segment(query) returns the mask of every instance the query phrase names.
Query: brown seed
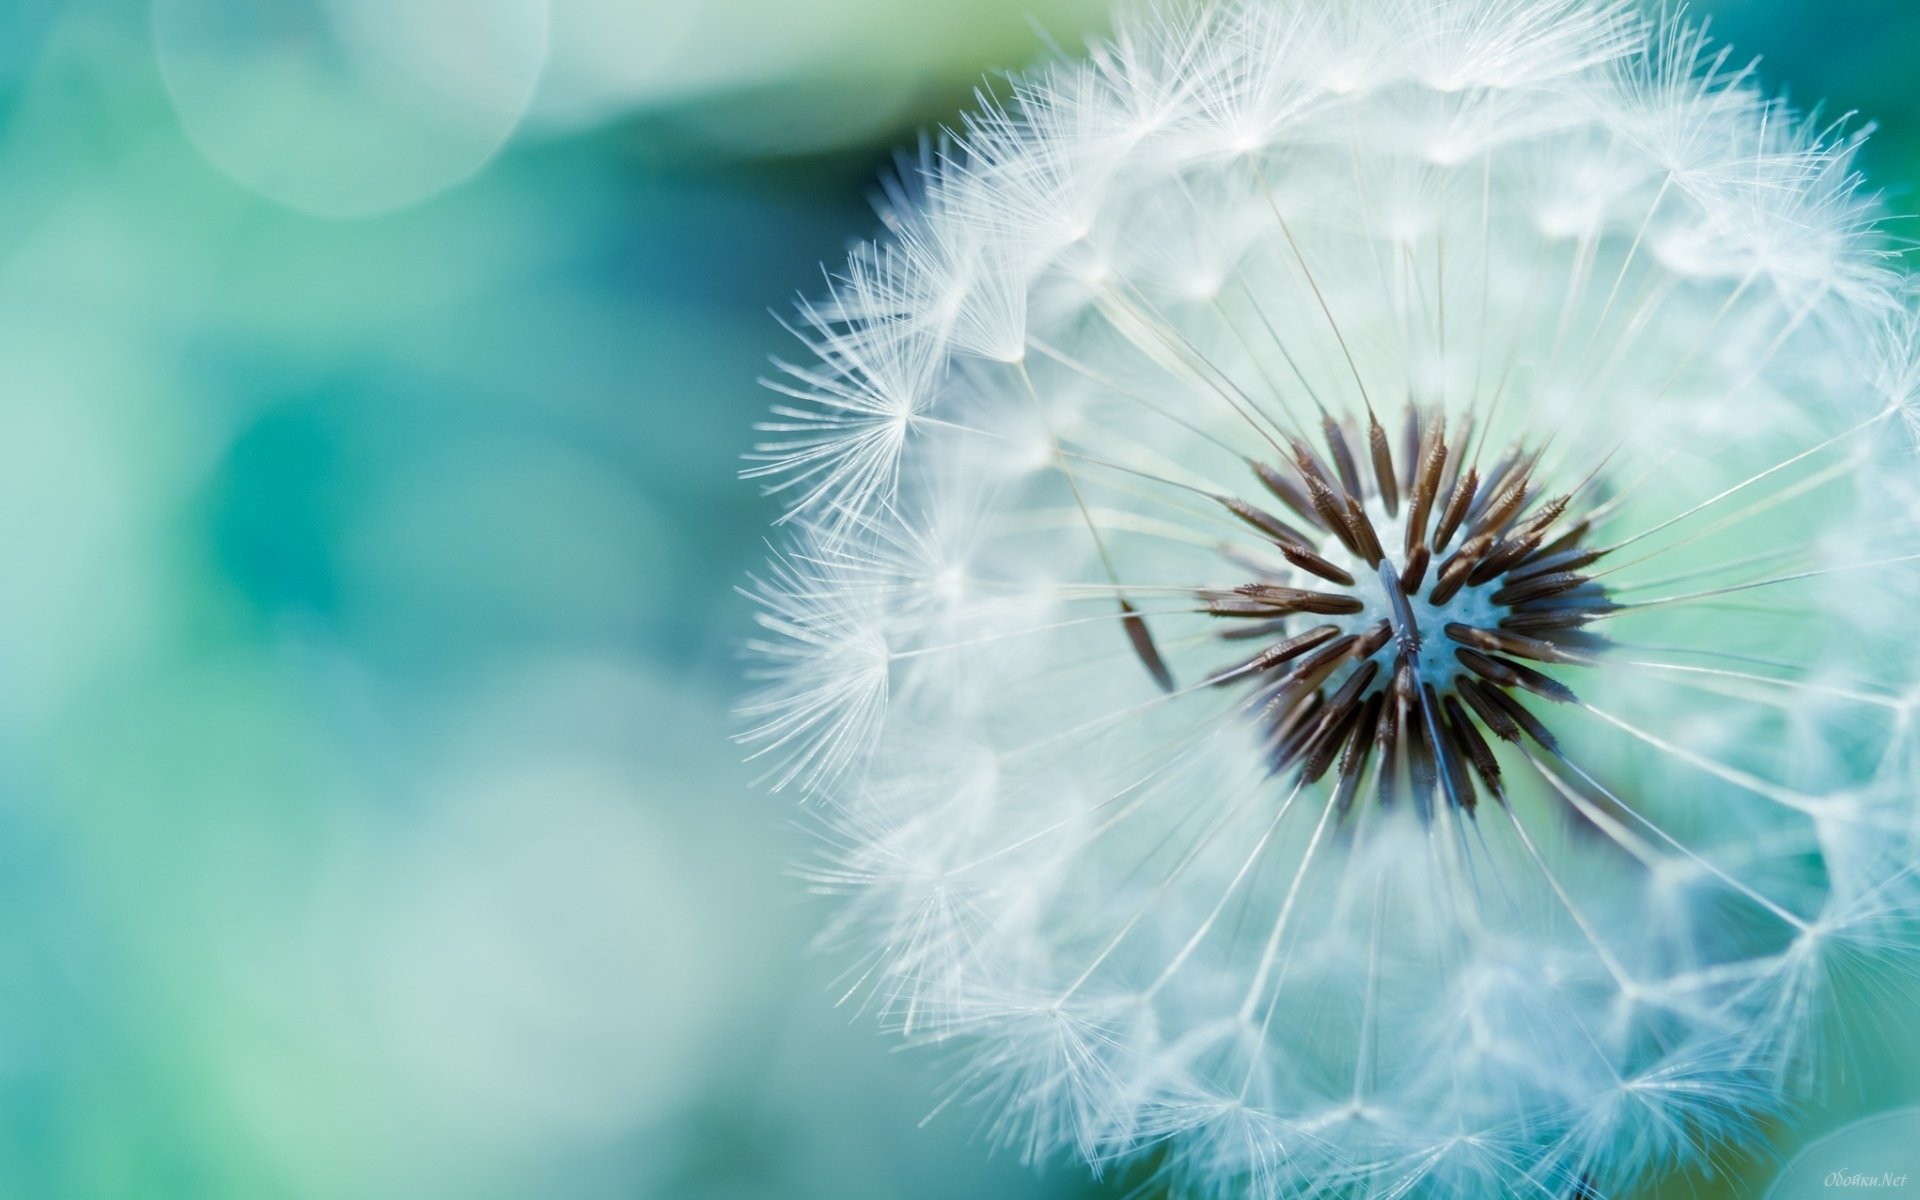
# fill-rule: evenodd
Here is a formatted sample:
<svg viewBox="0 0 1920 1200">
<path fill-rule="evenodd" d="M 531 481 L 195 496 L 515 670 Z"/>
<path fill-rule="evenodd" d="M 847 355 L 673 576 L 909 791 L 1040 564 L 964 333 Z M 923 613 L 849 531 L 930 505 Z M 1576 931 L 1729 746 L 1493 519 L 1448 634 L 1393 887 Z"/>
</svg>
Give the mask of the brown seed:
<svg viewBox="0 0 1920 1200">
<path fill-rule="evenodd" d="M 1383 648 L 1393 637 L 1391 622 L 1383 619 L 1359 635 L 1353 652 L 1355 658 L 1368 658 Z"/>
<path fill-rule="evenodd" d="M 1485 509 L 1474 518 L 1472 528 L 1476 531 L 1500 531 L 1524 505 L 1530 494 L 1532 463 L 1514 472 L 1513 478 L 1488 497 Z"/>
<path fill-rule="evenodd" d="M 1378 663 L 1368 662 L 1352 673 L 1349 677 L 1327 702 L 1315 724 L 1315 729 L 1302 744 L 1301 750 L 1305 759 L 1302 770 L 1303 778 L 1312 781 L 1319 779 L 1331 764 L 1359 712 L 1362 699 L 1378 672 Z"/>
<path fill-rule="evenodd" d="M 1249 464 L 1263 484 L 1274 496 L 1303 519 L 1316 526 L 1318 521 L 1304 490 L 1276 468 L 1256 460 L 1248 460 Z"/>
<path fill-rule="evenodd" d="M 1325 580 L 1344 586 L 1353 586 L 1356 581 L 1353 575 L 1304 547 L 1282 546 L 1281 552 L 1288 562 Z"/>
<path fill-rule="evenodd" d="M 1495 691 L 1475 679 L 1463 677 L 1456 682 L 1458 692 L 1474 710 L 1493 733 L 1502 740 L 1517 743 L 1521 735 L 1521 729 L 1509 712 L 1491 698 Z"/>
<path fill-rule="evenodd" d="M 1438 781 L 1444 785 L 1443 793 L 1453 805 L 1472 811 L 1476 799 L 1465 761 L 1465 746 L 1457 742 L 1443 712 L 1437 693 L 1430 683 L 1422 686 L 1423 717 L 1421 726 L 1428 729 L 1429 740 L 1433 747 Z"/>
<path fill-rule="evenodd" d="M 1466 584 L 1480 558 L 1493 548 L 1493 534 L 1483 533 L 1469 539 L 1441 565 L 1430 600 L 1436 606 L 1446 604 Z"/>
<path fill-rule="evenodd" d="M 1308 544 L 1306 537 L 1297 530 L 1275 516 L 1240 499 L 1216 494 L 1213 498 L 1229 510 L 1233 515 L 1283 546 L 1290 544 L 1304 546 Z"/>
<path fill-rule="evenodd" d="M 1350 552 L 1360 556 L 1360 545 L 1357 533 L 1350 524 L 1345 504 L 1336 496 L 1330 483 L 1311 462 L 1305 447 L 1296 443 L 1296 464 L 1300 469 L 1307 488 L 1309 499 L 1323 526 L 1335 534 Z"/>
<path fill-rule="evenodd" d="M 1312 724 L 1324 704 L 1324 695 L 1315 690 L 1304 694 L 1291 697 L 1277 696 L 1266 706 L 1268 716 L 1278 715 L 1269 738 L 1269 751 L 1270 763 L 1277 771 L 1293 760 L 1299 744 L 1311 730 Z"/>
<path fill-rule="evenodd" d="M 1381 748 L 1381 762 L 1377 780 L 1377 799 L 1385 807 L 1395 799 L 1400 772 L 1398 768 L 1403 737 L 1407 728 L 1411 702 L 1411 673 L 1397 666 L 1393 681 L 1388 690 L 1382 693 L 1383 702 L 1377 722 L 1376 736 Z"/>
<path fill-rule="evenodd" d="M 1265 602 L 1237 596 L 1202 593 L 1207 599 L 1205 611 L 1208 615 L 1225 618 L 1273 618 L 1286 615 L 1290 611 Z"/>
<path fill-rule="evenodd" d="M 1376 530 L 1358 500 L 1349 495 L 1346 501 L 1348 526 L 1353 532 L 1357 541 L 1359 554 L 1369 567 L 1377 568 L 1385 555 Z"/>
<path fill-rule="evenodd" d="M 1451 443 L 1456 452 L 1451 454 L 1446 468 L 1438 482 L 1435 504 L 1439 506 L 1440 498 L 1451 496 L 1466 465 L 1465 449 L 1471 440 L 1474 424 L 1471 413 L 1465 413 L 1459 419 Z"/>
<path fill-rule="evenodd" d="M 1538 458 L 1538 452 L 1524 452 L 1518 445 L 1508 449 L 1484 477 L 1479 497 L 1469 512 L 1469 521 L 1483 527 L 1493 524 L 1487 515 L 1495 503 L 1502 500 L 1517 485 L 1525 485 Z"/>
<path fill-rule="evenodd" d="M 1427 523 L 1437 498 L 1439 480 L 1447 459 L 1448 450 L 1443 437 L 1435 435 L 1429 437 L 1429 444 L 1424 447 L 1422 458 L 1411 489 L 1410 509 L 1406 530 L 1406 547 L 1408 552 L 1425 540 Z"/>
<path fill-rule="evenodd" d="M 1442 552 L 1465 517 L 1476 491 L 1478 483 L 1477 468 L 1469 467 L 1454 486 L 1431 542 L 1434 552 Z"/>
<path fill-rule="evenodd" d="M 1351 634 L 1328 643 L 1301 660 L 1282 680 L 1283 686 L 1298 686 L 1309 682 L 1317 686 L 1321 680 L 1350 655 L 1359 638 Z"/>
<path fill-rule="evenodd" d="M 1576 606 L 1515 610 L 1498 622 L 1500 628 L 1525 633 L 1539 633 L 1575 629 L 1601 617 L 1611 606 L 1603 602 L 1598 605 Z"/>
<path fill-rule="evenodd" d="M 1397 515 L 1399 504 L 1399 489 L 1387 435 L 1370 408 L 1368 438 L 1375 483 L 1385 510 L 1389 516 Z"/>
<path fill-rule="evenodd" d="M 1417 594 L 1431 560 L 1431 553 L 1424 543 L 1416 547 L 1408 557 L 1401 578 L 1401 591 L 1408 596 Z"/>
<path fill-rule="evenodd" d="M 1507 659 L 1488 656 L 1465 646 L 1456 647 L 1455 658 L 1475 673 L 1492 682 L 1505 687 L 1520 687 L 1549 699 L 1561 702 L 1577 702 L 1574 693 L 1563 684 L 1533 669 Z"/>
<path fill-rule="evenodd" d="M 1577 662 L 1581 660 L 1562 651 L 1551 642 L 1501 630 L 1487 630 L 1458 623 L 1447 623 L 1442 630 L 1456 642 L 1484 651 L 1512 654 L 1545 662 Z"/>
<path fill-rule="evenodd" d="M 1323 418 L 1323 433 L 1341 485 L 1347 496 L 1352 497 L 1362 494 L 1358 467 L 1345 431 L 1330 415 Z"/>
<path fill-rule="evenodd" d="M 1544 535 L 1543 533 L 1523 533 L 1499 542 L 1475 567 L 1469 578 L 1470 584 L 1477 585 L 1483 584 L 1503 574 L 1533 552 Z"/>
<path fill-rule="evenodd" d="M 1567 571 L 1533 576 L 1523 580 L 1510 582 L 1493 592 L 1490 598 L 1494 604 L 1513 606 L 1548 598 L 1570 591 L 1588 582 L 1591 577 L 1577 572 Z"/>
<path fill-rule="evenodd" d="M 1461 679 L 1461 685 L 1474 684 L 1484 699 L 1542 747 L 1557 756 L 1559 752 L 1557 741 L 1541 722 L 1515 698 L 1506 692 L 1475 680 Z M 1472 701 L 1472 695 L 1462 686 L 1462 693 Z"/>
<path fill-rule="evenodd" d="M 1542 574 L 1565 570 L 1580 570 L 1598 560 L 1606 552 L 1599 549 L 1572 545 L 1560 546 L 1566 539 L 1566 534 L 1560 539 L 1543 546 L 1531 557 L 1520 564 L 1521 569 L 1514 574 L 1513 578 L 1516 582 Z"/>
<path fill-rule="evenodd" d="M 1354 727 L 1340 760 L 1338 781 L 1333 800 L 1337 817 L 1343 818 L 1349 810 L 1365 771 L 1368 756 L 1376 742 L 1380 712 L 1387 696 L 1383 691 L 1375 691 L 1368 696 L 1354 722 Z"/>
<path fill-rule="evenodd" d="M 1505 800 L 1498 761 L 1492 750 L 1456 696 L 1450 694 L 1444 701 L 1447 722 L 1456 744 L 1464 747 L 1468 760 L 1487 789 L 1498 800 Z"/>
<path fill-rule="evenodd" d="M 1419 700 L 1416 695 L 1410 695 L 1401 717 L 1401 725 L 1413 795 L 1418 810 L 1423 817 L 1431 817 L 1432 798 L 1439 785 L 1440 777 L 1439 765 L 1423 719 L 1418 711 Z"/>
<path fill-rule="evenodd" d="M 1411 492 L 1420 461 L 1424 435 L 1421 417 L 1416 406 L 1409 403 L 1405 411 L 1402 423 L 1399 471 L 1400 490 L 1407 493 Z"/>
<path fill-rule="evenodd" d="M 1524 522 L 1516 537 L 1533 537 L 1538 534 L 1541 540 L 1550 529 L 1565 513 L 1573 496 L 1569 493 L 1551 498 L 1536 512 Z"/>
<path fill-rule="evenodd" d="M 1340 634 L 1340 626 L 1327 624 L 1315 627 L 1271 646 L 1254 660 L 1258 670 L 1267 670 L 1295 658 L 1324 644 Z"/>
<path fill-rule="evenodd" d="M 1323 592 L 1276 585 L 1251 583 L 1234 588 L 1235 594 L 1251 599 L 1275 608 L 1293 612 L 1307 612 L 1325 615 L 1350 615 L 1364 611 L 1365 604 L 1359 597 L 1348 594 Z"/>
<path fill-rule="evenodd" d="M 1348 658 L 1349 645 L 1334 642 L 1297 663 L 1292 670 L 1281 676 L 1266 693 L 1266 709 L 1269 714 L 1293 710 L 1310 701 L 1316 705 L 1324 701 L 1323 684 Z"/>
</svg>

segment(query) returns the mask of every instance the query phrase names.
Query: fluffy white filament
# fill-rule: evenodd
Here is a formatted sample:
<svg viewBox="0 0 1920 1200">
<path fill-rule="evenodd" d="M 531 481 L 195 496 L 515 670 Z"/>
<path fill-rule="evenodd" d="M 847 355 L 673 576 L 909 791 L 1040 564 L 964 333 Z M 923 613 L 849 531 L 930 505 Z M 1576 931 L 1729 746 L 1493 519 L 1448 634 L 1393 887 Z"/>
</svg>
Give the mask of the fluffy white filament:
<svg viewBox="0 0 1920 1200">
<path fill-rule="evenodd" d="M 1823 1022 L 1876 972 L 1910 969 L 1915 907 L 1920 486 L 1909 447 L 1920 352 L 1907 294 L 1849 166 L 1854 139 L 1798 121 L 1696 30 L 1596 0 L 1250 0 L 1135 17 L 1085 59 L 1036 69 L 905 168 L 885 216 L 889 229 L 798 314 L 808 361 L 781 367 L 781 401 L 751 472 L 788 500 L 786 546 L 759 588 L 765 685 L 749 709 L 770 780 L 814 799 L 832 851 L 818 879 L 844 896 L 832 933 L 859 954 L 851 986 L 911 1039 L 961 1048 L 959 1095 L 982 1102 L 994 1132 L 1036 1156 L 1067 1148 L 1097 1164 L 1153 1153 L 1182 1188 L 1218 1195 L 1604 1195 L 1707 1154 L 1790 1104 L 1819 1066 Z M 1292 570 L 1217 497 L 1265 498 L 1247 463 L 1287 461 L 1289 438 L 1317 439 L 1323 415 L 1396 424 L 1408 404 L 1474 425 L 1468 449 L 1490 464 L 1511 441 L 1545 447 L 1542 471 L 1584 503 L 1610 602 L 1591 663 L 1550 668 L 1579 699 L 1529 705 L 1558 743 L 1499 742 L 1504 802 L 1332 806 L 1330 783 L 1272 771 L 1248 688 L 1218 677 L 1257 645 L 1225 641 L 1197 595 Z M 1137 613 L 1173 680 L 1163 690 L 1123 615 Z"/>
</svg>

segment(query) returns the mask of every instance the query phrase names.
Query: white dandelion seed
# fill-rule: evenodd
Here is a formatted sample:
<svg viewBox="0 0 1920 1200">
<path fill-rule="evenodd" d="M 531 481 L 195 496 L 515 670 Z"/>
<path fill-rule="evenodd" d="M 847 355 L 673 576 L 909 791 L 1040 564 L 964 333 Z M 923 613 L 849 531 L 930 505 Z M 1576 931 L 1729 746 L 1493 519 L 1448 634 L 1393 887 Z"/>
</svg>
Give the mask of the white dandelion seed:
<svg viewBox="0 0 1920 1200">
<path fill-rule="evenodd" d="M 1798 119 L 1698 30 L 1596 0 L 1245 0 L 1129 20 L 1085 60 L 1040 68 L 917 158 L 889 193 L 888 228 L 799 319 L 817 363 L 792 367 L 756 471 L 790 500 L 791 546 L 759 589 L 769 685 L 750 709 L 775 782 L 803 790 L 828 833 L 820 886 L 849 894 L 831 937 L 856 949 L 849 987 L 908 1036 L 962 1056 L 954 1094 L 1030 1157 L 1066 1150 L 1098 1165 L 1150 1156 L 1186 1193 L 1595 1197 L 1701 1161 L 1789 1109 L 1819 1079 L 1832 1019 L 1915 965 L 1920 595 L 1920 322 L 1851 165 L 1857 137 Z"/>
</svg>

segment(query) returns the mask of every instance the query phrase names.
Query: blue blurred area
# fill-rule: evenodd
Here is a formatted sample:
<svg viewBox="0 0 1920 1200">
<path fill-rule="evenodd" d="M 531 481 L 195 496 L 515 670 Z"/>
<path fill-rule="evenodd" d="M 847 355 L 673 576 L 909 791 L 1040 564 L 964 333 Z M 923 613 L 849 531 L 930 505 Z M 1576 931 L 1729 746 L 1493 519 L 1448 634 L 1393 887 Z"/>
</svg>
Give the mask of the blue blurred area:
<svg viewBox="0 0 1920 1200">
<path fill-rule="evenodd" d="M 845 0 L 802 6 L 439 0 L 16 4 L 0 10 L 0 460 L 0 767 L 0 1193 L 36 1197 L 975 1197 L 1081 1193 L 1084 1171 L 1033 1172 L 984 1148 L 972 1113 L 933 1111 L 939 1055 L 892 1055 L 807 943 L 823 914 L 788 868 L 807 843 L 791 798 L 758 793 L 729 736 L 749 607 L 736 593 L 775 509 L 735 476 L 765 398 L 753 378 L 788 341 L 771 316 L 873 224 L 866 196 L 891 147 L 952 113 L 981 72 L 1036 52 L 1024 5 Z M 1920 164 L 1920 121 L 1907 72 L 1920 10 L 1882 0 L 1804 8 L 1785 0 L 1700 4 L 1781 78 L 1888 119 L 1872 165 L 1897 186 Z M 1069 45 L 1100 20 L 1096 4 L 1041 3 L 1039 26 Z"/>
</svg>

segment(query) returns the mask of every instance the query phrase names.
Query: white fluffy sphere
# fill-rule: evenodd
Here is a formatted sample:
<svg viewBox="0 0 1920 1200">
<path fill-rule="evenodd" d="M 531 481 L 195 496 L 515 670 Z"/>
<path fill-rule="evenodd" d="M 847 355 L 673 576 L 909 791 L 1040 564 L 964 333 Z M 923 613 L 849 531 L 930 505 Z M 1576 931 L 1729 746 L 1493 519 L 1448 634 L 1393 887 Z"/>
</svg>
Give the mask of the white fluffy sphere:
<svg viewBox="0 0 1920 1200">
<path fill-rule="evenodd" d="M 1068 1148 L 1096 1163 L 1156 1153 L 1182 1188 L 1222 1195 L 1600 1195 L 1703 1156 L 1786 1106 L 1812 1070 L 1835 998 L 1913 950 L 1920 505 L 1910 433 L 1919 365 L 1906 291 L 1849 165 L 1854 139 L 1802 123 L 1690 30 L 1594 0 L 1251 0 L 1131 19 L 1086 59 L 1039 68 L 906 168 L 877 241 L 799 313 L 809 361 L 789 367 L 754 471 L 790 501 L 785 547 L 761 585 L 763 689 L 748 707 L 771 781 L 806 793 L 830 833 L 821 883 L 846 894 L 832 932 L 859 954 L 862 993 L 909 1038 L 962 1048 L 961 1090 L 1029 1154 Z"/>
</svg>

